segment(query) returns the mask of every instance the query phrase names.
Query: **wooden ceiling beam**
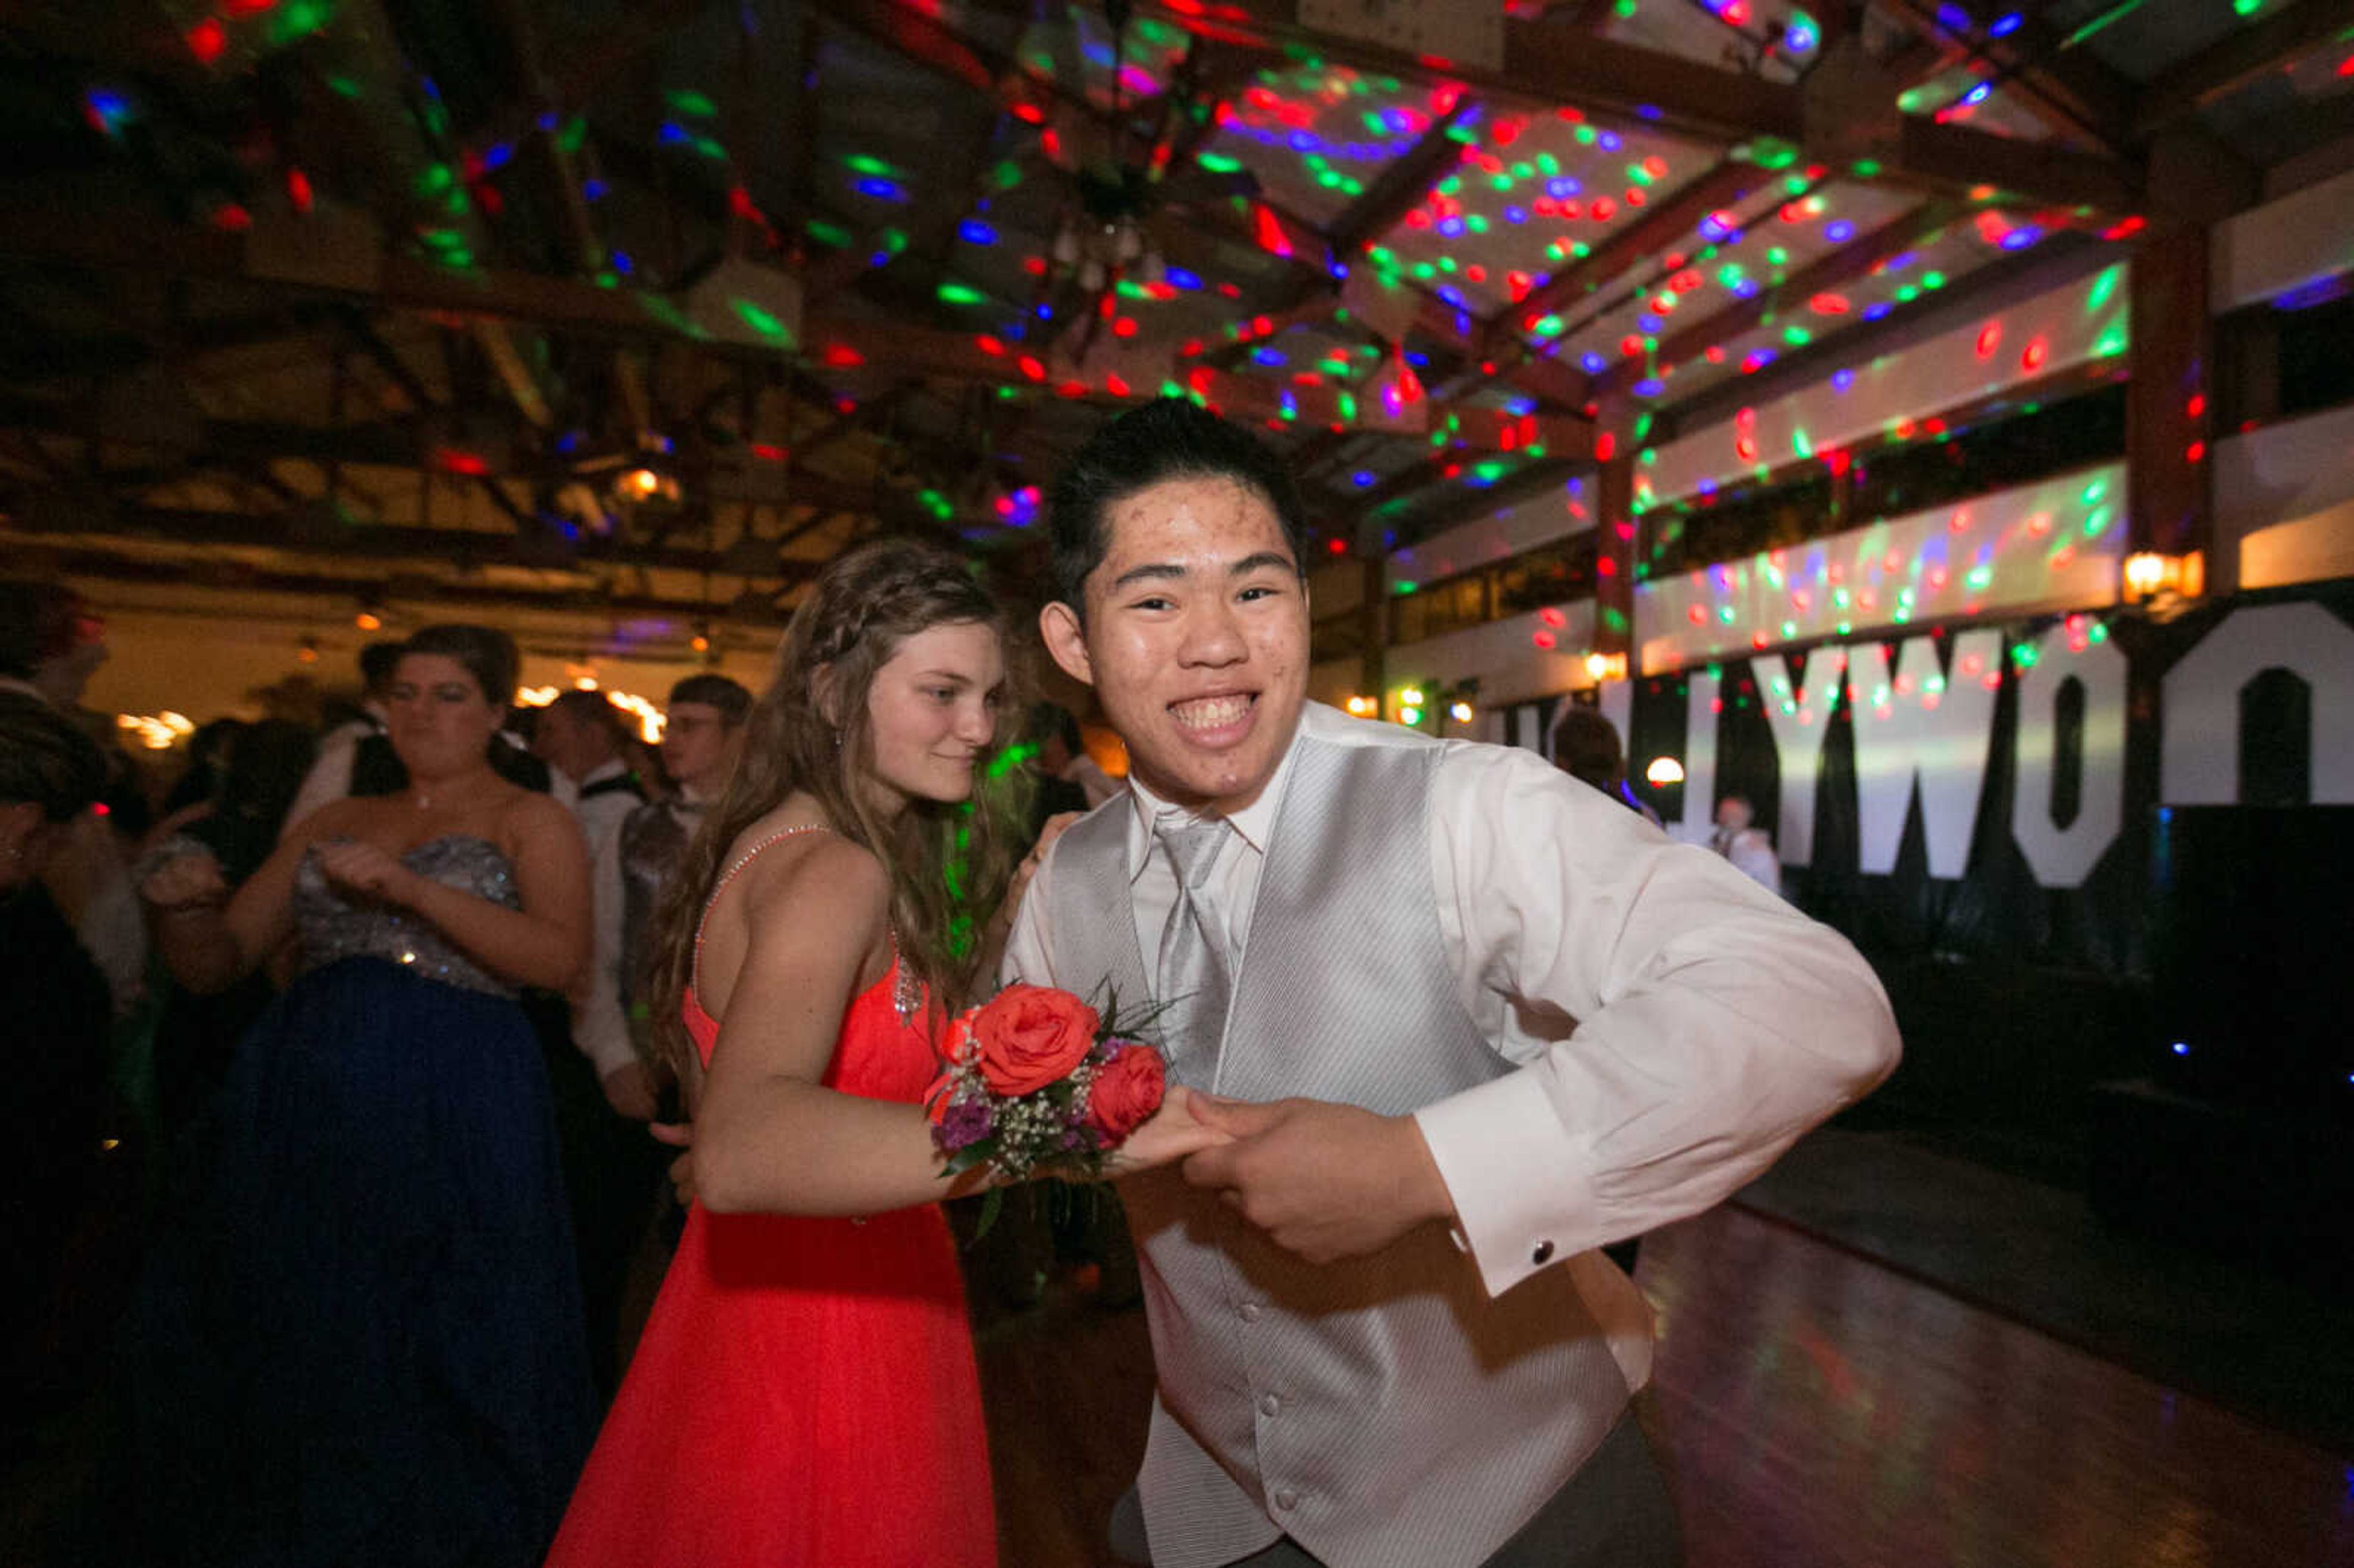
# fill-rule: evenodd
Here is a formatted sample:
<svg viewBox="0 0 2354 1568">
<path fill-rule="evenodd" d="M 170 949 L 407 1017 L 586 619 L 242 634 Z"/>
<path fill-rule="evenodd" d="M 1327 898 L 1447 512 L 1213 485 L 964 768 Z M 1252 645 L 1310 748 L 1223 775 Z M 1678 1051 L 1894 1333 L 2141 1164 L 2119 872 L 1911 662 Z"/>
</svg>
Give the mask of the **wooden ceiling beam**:
<svg viewBox="0 0 2354 1568">
<path fill-rule="evenodd" d="M 2136 133 L 2145 138 L 2242 90 L 2253 81 L 2354 30 L 2354 0 L 2297 0 L 2295 4 L 2229 36 L 2160 75 L 2141 90 L 2131 119 Z"/>
<path fill-rule="evenodd" d="M 1712 315 L 1696 320 L 1662 340 L 1649 365 L 1667 368 L 1684 363 L 1716 344 L 1729 342 L 1757 326 L 1784 307 L 1845 286 L 1870 274 L 1885 262 L 1933 238 L 1964 216 L 1963 206 L 1934 197 L 1769 288 Z M 1646 366 L 1623 365 L 1596 378 L 1595 395 L 1605 401 L 1621 394 L 1652 370 Z"/>
<path fill-rule="evenodd" d="M 2068 51 L 2064 35 L 2035 16 L 2031 7 L 1978 0 L 1959 0 L 1961 12 L 1973 25 L 1964 32 L 1949 27 L 1951 0 L 1889 0 L 1897 13 L 1927 40 L 1944 39 L 1952 48 L 1989 64 L 1998 78 L 2017 83 L 2038 117 L 2054 129 L 2084 132 L 2112 150 L 2122 151 L 2134 144 L 2133 122 L 2137 87 L 2129 79 L 2092 54 Z M 1992 38 L 1985 29 L 2004 11 L 2018 11 L 2020 19 L 2003 38 Z"/>
<path fill-rule="evenodd" d="M 1271 51 L 1299 45 L 1341 63 L 1412 79 L 1461 82 L 1483 92 L 1536 104 L 1573 103 L 1597 121 L 1739 143 L 1771 137 L 1843 169 L 1851 160 L 1846 147 L 1808 149 L 1810 128 L 1835 140 L 1848 128 L 1840 115 L 1808 112 L 1818 78 L 1829 90 L 1832 78 L 1819 69 L 1803 84 L 1786 84 L 1590 36 L 1549 17 L 1504 19 L 1504 62 L 1500 69 L 1432 59 L 1301 26 L 1299 0 L 1225 0 L 1218 5 L 1181 12 L 1161 0 L 1155 12 L 1179 26 L 1236 46 Z M 1961 190 L 1984 185 L 2033 202 L 2070 206 L 2105 204 L 2104 211 L 2130 212 L 2142 199 L 2139 165 L 2128 160 L 2031 143 L 1958 125 L 1935 125 L 1908 115 L 1894 145 L 1880 149 L 1882 179 L 1930 188 Z"/>
<path fill-rule="evenodd" d="M 1583 258 L 1564 268 L 1522 300 L 1491 318 L 1482 335 L 1491 339 L 1522 336 L 1514 322 L 1556 313 L 1574 305 L 1645 263 L 1716 210 L 1737 204 L 1782 176 L 1750 164 L 1728 160 L 1685 185 Z"/>
</svg>

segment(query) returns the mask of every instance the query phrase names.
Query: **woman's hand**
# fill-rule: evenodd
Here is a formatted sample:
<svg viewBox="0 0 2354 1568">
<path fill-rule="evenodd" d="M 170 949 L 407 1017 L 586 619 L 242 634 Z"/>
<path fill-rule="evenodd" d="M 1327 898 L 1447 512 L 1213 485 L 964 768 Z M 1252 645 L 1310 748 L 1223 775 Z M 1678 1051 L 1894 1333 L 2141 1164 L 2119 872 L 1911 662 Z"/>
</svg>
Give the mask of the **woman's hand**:
<svg viewBox="0 0 2354 1568">
<path fill-rule="evenodd" d="M 207 853 L 175 854 L 146 876 L 138 886 L 141 896 L 161 913 L 170 914 L 204 906 L 218 906 L 229 895 L 218 863 Z"/>
<path fill-rule="evenodd" d="M 1195 1117 L 1193 1091 L 1173 1084 L 1169 1086 L 1161 1107 L 1106 1159 L 1105 1173 L 1116 1180 L 1176 1162 L 1202 1150 L 1224 1145 L 1233 1140 L 1231 1134 Z"/>
<path fill-rule="evenodd" d="M 354 840 L 323 841 L 315 847 L 323 872 L 337 885 L 385 902 L 406 906 L 414 902 L 414 891 L 421 879 L 401 863 L 398 858 L 374 844 Z"/>
<path fill-rule="evenodd" d="M 648 1128 L 655 1141 L 684 1150 L 669 1167 L 668 1172 L 676 1200 L 682 1209 L 691 1207 L 696 1195 L 695 1181 L 693 1145 L 694 1131 L 692 1122 L 673 1123 L 652 1122 Z"/>
</svg>

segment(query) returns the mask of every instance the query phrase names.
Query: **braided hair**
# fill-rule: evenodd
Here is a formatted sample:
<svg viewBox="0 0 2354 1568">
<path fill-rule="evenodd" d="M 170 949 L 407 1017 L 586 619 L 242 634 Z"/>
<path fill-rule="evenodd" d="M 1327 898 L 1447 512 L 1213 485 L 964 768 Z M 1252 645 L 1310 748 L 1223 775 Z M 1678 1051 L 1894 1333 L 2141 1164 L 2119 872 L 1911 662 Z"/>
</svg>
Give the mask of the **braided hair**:
<svg viewBox="0 0 2354 1568">
<path fill-rule="evenodd" d="M 692 976 L 696 933 L 729 850 L 747 829 L 799 790 L 814 798 L 832 831 L 875 853 L 890 874 L 892 921 L 902 960 L 951 1012 L 964 1004 L 973 987 L 981 928 L 1009 885 L 1017 812 L 989 778 L 995 746 L 976 759 L 973 799 L 951 803 L 913 800 L 895 821 L 877 816 L 856 780 L 875 765 L 867 698 L 876 673 L 907 639 L 938 625 L 978 623 L 1002 630 L 1001 608 L 955 555 L 916 540 L 886 539 L 861 545 L 827 566 L 788 625 L 766 690 L 745 715 L 742 753 L 724 793 L 706 812 L 682 869 L 666 888 L 655 925 L 652 979 L 661 1047 L 675 1066 L 686 1060 L 679 1008 Z"/>
</svg>

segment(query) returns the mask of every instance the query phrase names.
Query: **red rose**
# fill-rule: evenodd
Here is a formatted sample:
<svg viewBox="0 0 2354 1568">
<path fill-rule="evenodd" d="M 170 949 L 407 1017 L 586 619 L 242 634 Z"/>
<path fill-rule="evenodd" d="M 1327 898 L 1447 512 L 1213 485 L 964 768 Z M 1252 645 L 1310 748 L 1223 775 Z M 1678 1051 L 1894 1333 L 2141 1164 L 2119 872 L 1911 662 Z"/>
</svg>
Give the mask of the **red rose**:
<svg viewBox="0 0 2354 1568">
<path fill-rule="evenodd" d="M 1089 1092 L 1088 1122 L 1102 1137 L 1106 1148 L 1116 1147 L 1159 1109 L 1165 1093 L 1165 1067 L 1161 1055 L 1149 1046 L 1129 1043 L 1111 1060 L 1097 1069 Z"/>
<path fill-rule="evenodd" d="M 960 1015 L 950 1022 L 942 1041 L 939 1054 L 950 1065 L 961 1065 L 967 1061 L 971 1050 L 972 1023 L 970 1015 Z"/>
<path fill-rule="evenodd" d="M 1098 1013 L 1074 995 L 1055 989 L 1026 985 L 1011 986 L 973 1014 L 972 1035 L 983 1080 L 992 1094 L 1007 1097 L 1027 1095 L 1067 1076 L 1092 1049 L 1098 1027 Z"/>
</svg>

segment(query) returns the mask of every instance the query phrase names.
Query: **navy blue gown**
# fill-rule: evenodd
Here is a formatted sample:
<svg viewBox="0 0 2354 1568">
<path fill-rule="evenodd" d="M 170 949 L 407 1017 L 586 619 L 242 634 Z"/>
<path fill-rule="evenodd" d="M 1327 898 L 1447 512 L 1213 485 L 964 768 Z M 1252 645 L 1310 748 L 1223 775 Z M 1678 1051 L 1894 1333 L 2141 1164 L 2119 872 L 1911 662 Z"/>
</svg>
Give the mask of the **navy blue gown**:
<svg viewBox="0 0 2354 1568">
<path fill-rule="evenodd" d="M 154 1562 L 267 1568 L 309 1565 L 529 1568 L 543 1555 L 596 1430 L 567 1212 L 540 1049 L 511 988 L 482 971 L 413 913 L 345 900 L 312 860 L 302 865 L 294 901 L 307 970 L 245 1036 L 193 1149 L 191 1191 L 158 1241 L 132 1327 L 127 1416 L 143 1545 Z M 450 835 L 411 849 L 404 863 L 431 879 L 518 907 L 510 865 L 492 843 Z"/>
</svg>

